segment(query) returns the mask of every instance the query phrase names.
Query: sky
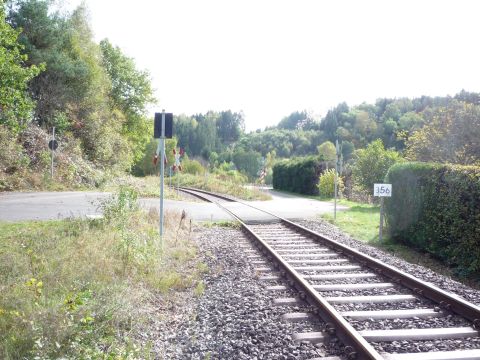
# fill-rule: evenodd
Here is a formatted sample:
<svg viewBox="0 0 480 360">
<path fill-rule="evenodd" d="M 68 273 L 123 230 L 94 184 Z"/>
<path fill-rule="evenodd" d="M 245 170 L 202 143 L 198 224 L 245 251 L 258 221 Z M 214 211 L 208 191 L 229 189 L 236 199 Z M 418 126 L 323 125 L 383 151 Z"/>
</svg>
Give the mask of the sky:
<svg viewBox="0 0 480 360">
<path fill-rule="evenodd" d="M 149 70 L 159 103 L 151 110 L 190 114 L 227 110 L 244 112 L 247 132 L 274 125 L 294 111 L 307 111 L 319 118 L 340 102 L 356 105 L 385 97 L 395 98 L 404 97 L 453 95 L 462 90 L 480 92 L 480 20 L 480 1 L 464 0 L 232 0 L 85 0 L 90 12 L 90 20 L 97 42 L 106 37 L 128 56 L 134 58 L 138 68 Z M 67 8 L 74 8 L 81 0 L 66 0 Z"/>
</svg>

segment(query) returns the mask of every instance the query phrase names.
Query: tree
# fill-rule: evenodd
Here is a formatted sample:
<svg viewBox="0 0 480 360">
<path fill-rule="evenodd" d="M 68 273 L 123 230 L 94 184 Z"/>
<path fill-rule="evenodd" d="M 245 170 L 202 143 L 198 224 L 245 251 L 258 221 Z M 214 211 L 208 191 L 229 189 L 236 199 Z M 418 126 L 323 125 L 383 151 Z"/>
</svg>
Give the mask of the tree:
<svg viewBox="0 0 480 360">
<path fill-rule="evenodd" d="M 113 110 L 118 109 L 125 115 L 125 121 L 122 125 L 122 132 L 130 141 L 134 155 L 134 161 L 139 161 L 145 151 L 145 147 L 151 136 L 150 121 L 146 118 L 147 106 L 157 101 L 154 99 L 149 72 L 138 70 L 133 59 L 125 56 L 119 47 L 114 47 L 106 38 L 100 42 L 100 47 L 102 55 L 102 63 L 109 77 L 111 84 L 109 94 Z"/>
<path fill-rule="evenodd" d="M 328 169 L 320 175 L 319 180 L 317 186 L 319 191 L 319 195 L 323 197 L 331 197 L 335 196 L 335 169 Z M 339 175 L 337 178 L 338 184 L 338 194 L 342 194 L 344 190 L 344 186 L 342 178 Z"/>
<path fill-rule="evenodd" d="M 251 180 L 257 177 L 257 174 L 260 169 L 261 163 L 261 155 L 255 151 L 249 150 L 246 151 L 241 148 L 235 150 L 233 157 L 233 161 L 238 170 L 242 172 L 248 176 Z"/>
<path fill-rule="evenodd" d="M 238 140 L 243 132 L 245 127 L 244 122 L 243 113 L 234 113 L 230 110 L 227 111 L 222 111 L 219 117 L 216 122 L 217 134 L 220 139 L 223 143 L 227 145 L 232 143 Z"/>
<path fill-rule="evenodd" d="M 32 114 L 35 104 L 30 97 L 27 90 L 29 81 L 39 74 L 43 67 L 42 65 L 38 66 L 32 65 L 26 67 L 27 56 L 21 53 L 23 48 L 18 42 L 19 31 L 15 31 L 5 20 L 4 4 L 0 2 L 0 124 L 4 124 L 11 130 L 16 133 L 23 129 L 32 118 Z"/>
<path fill-rule="evenodd" d="M 342 141 L 342 153 L 344 161 L 346 162 L 351 159 L 355 149 L 354 144 L 348 141 Z"/>
<path fill-rule="evenodd" d="M 390 167 L 394 164 L 403 160 L 398 152 L 391 150 L 385 150 L 384 146 L 381 140 L 378 139 L 368 145 L 367 148 L 358 150 L 355 153 L 355 162 L 353 166 L 352 173 L 355 183 L 368 193 L 372 191 L 374 183 L 382 183 Z"/>
<path fill-rule="evenodd" d="M 16 0 L 14 10 L 9 13 L 9 21 L 15 29 L 22 29 L 19 41 L 24 45 L 29 58 L 28 65 L 45 63 L 47 69 L 32 81 L 29 88 L 33 98 L 37 103 L 35 110 L 35 120 L 39 125 L 47 127 L 55 125 L 55 119 L 59 113 L 67 112 L 71 125 L 77 129 L 85 125 L 85 118 L 88 113 L 98 111 L 106 102 L 107 89 L 109 85 L 107 77 L 99 60 L 100 56 L 97 45 L 93 41 L 93 36 L 88 24 L 85 6 L 80 6 L 69 16 L 60 14 L 50 11 L 51 1 L 33 0 Z"/>
<path fill-rule="evenodd" d="M 336 160 L 336 150 L 335 146 L 332 142 L 328 141 L 326 141 L 317 147 L 318 153 L 323 161 L 325 162 L 326 166 L 327 170 L 328 168 L 328 163 Z"/>
<path fill-rule="evenodd" d="M 480 106 L 467 103 L 454 101 L 449 107 L 437 109 L 434 113 L 431 121 L 423 127 L 412 134 L 406 141 L 406 157 L 411 160 L 430 162 L 450 163 L 466 165 L 480 165 Z"/>
<path fill-rule="evenodd" d="M 302 121 L 306 121 L 308 119 L 308 115 L 306 111 L 302 111 L 302 112 L 295 111 L 288 116 L 283 118 L 278 124 L 277 127 L 279 129 L 286 129 L 293 130 L 297 129 L 302 122 Z"/>
</svg>

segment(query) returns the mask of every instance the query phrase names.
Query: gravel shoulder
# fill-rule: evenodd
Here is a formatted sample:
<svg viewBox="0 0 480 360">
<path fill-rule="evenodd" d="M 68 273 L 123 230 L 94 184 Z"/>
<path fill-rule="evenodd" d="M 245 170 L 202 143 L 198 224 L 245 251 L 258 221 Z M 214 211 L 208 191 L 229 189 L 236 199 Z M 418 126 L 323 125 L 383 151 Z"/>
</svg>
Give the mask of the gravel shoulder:
<svg viewBox="0 0 480 360">
<path fill-rule="evenodd" d="M 309 311 L 304 307 L 274 307 L 273 302 L 274 297 L 293 296 L 288 291 L 284 293 L 269 293 L 265 289 L 270 283 L 260 281 L 249 258 L 245 254 L 244 248 L 250 244 L 240 230 L 220 227 L 196 227 L 194 231 L 201 261 L 207 264 L 209 270 L 204 279 L 205 289 L 202 295 L 195 295 L 193 290 L 177 294 L 167 302 L 162 299 L 152 299 L 153 306 L 148 310 L 149 321 L 145 324 L 140 336 L 145 345 L 150 344 L 151 350 L 157 359 L 310 359 L 337 355 L 341 353 L 342 347 L 336 340 L 323 344 L 294 343 L 291 338 L 293 333 L 301 331 L 320 331 L 323 325 L 322 321 L 299 323 L 288 323 L 281 321 L 280 316 L 286 312 Z M 321 220 L 309 220 L 300 222 L 304 226 L 357 249 L 374 257 L 466 299 L 480 306 L 480 292 L 418 265 L 411 264 L 351 238 L 332 225 Z"/>
</svg>

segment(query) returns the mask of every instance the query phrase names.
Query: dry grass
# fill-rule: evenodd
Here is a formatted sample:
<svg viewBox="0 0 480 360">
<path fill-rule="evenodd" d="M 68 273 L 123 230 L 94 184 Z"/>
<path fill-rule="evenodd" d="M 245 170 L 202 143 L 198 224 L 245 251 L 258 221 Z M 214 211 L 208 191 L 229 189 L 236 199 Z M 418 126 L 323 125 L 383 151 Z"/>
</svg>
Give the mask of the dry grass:
<svg viewBox="0 0 480 360">
<path fill-rule="evenodd" d="M 182 174 L 173 176 L 171 180 L 166 176 L 164 183 L 164 194 L 167 199 L 183 200 L 183 195 L 174 189 L 177 185 L 182 186 L 188 186 L 209 191 L 225 194 L 229 194 L 238 198 L 246 200 L 270 200 L 271 196 L 255 188 L 247 188 L 244 183 L 229 176 L 216 174 L 209 174 L 208 177 L 202 175 Z M 136 190 L 140 197 L 158 197 L 160 192 L 159 185 L 159 176 L 136 177 L 127 175 L 120 178 L 116 178 L 108 183 L 102 190 L 116 192 L 120 186 L 128 186 Z"/>
<path fill-rule="evenodd" d="M 198 287 L 200 274 L 206 270 L 197 264 L 196 256 L 197 250 L 190 238 L 191 231 L 188 219 L 181 220 L 181 214 L 167 212 L 165 222 L 165 234 L 161 244 L 158 234 L 158 214 L 154 209 L 146 214 L 129 207 L 128 200 L 119 206 L 120 200 L 119 196 L 105 205 L 114 209 L 105 220 L 67 220 L 42 222 L 0 223 L 0 341 L 0 359 L 37 358 L 41 359 L 58 358 L 115 358 L 149 357 L 128 336 L 136 327 L 141 326 L 143 319 L 142 304 L 147 304 L 152 297 L 166 299 L 169 293 L 179 289 Z"/>
<path fill-rule="evenodd" d="M 255 188 L 247 188 L 245 183 L 239 182 L 225 175 L 211 174 L 207 177 L 203 176 L 196 176 L 188 174 L 182 174 L 180 177 L 180 186 L 187 186 L 223 194 L 228 194 L 240 199 L 247 200 L 270 200 L 272 196 Z"/>
</svg>

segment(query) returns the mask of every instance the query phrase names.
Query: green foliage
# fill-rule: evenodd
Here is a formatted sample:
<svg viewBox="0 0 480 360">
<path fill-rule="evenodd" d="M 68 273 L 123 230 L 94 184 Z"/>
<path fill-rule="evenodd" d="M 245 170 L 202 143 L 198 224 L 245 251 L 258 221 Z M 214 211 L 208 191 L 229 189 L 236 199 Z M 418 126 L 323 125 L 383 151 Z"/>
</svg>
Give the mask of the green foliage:
<svg viewBox="0 0 480 360">
<path fill-rule="evenodd" d="M 209 160 L 211 152 L 214 152 L 218 154 L 227 150 L 230 145 L 239 139 L 244 130 L 244 118 L 243 113 L 236 113 L 229 111 L 216 112 L 210 111 L 205 114 L 197 114 L 193 116 L 179 115 L 174 118 L 175 128 L 175 134 L 178 139 L 178 143 L 180 147 L 185 149 L 189 156 L 194 157 L 202 156 L 205 160 Z"/>
<path fill-rule="evenodd" d="M 381 140 L 376 140 L 370 144 L 364 149 L 357 150 L 355 155 L 356 159 L 355 163 L 353 166 L 353 176 L 355 183 L 368 193 L 372 192 L 374 183 L 382 183 L 389 168 L 396 163 L 402 161 L 400 154 L 392 150 L 385 150 L 385 149 Z"/>
<path fill-rule="evenodd" d="M 480 106 L 466 103 L 461 103 L 455 101 L 447 108 L 439 108 L 433 112 L 431 121 L 423 127 L 414 132 L 406 141 L 406 157 L 411 160 L 432 162 L 451 163 L 465 165 L 480 165 Z"/>
<path fill-rule="evenodd" d="M 444 165 L 428 163 L 406 163 L 394 165 L 388 172 L 387 181 L 392 183 L 392 197 L 386 200 L 386 212 L 387 222 L 392 239 L 398 242 L 404 243 L 432 254 L 436 257 L 457 268 L 459 273 L 480 279 L 480 239 L 478 235 L 480 224 L 480 168 Z"/>
<path fill-rule="evenodd" d="M 29 57 L 27 64 L 45 64 L 46 70 L 32 80 L 28 89 L 36 103 L 33 117 L 37 124 L 47 129 L 54 125 L 58 135 L 71 134 L 81 142 L 83 156 L 98 166 L 112 172 L 129 170 L 133 162 L 140 162 L 152 132 L 152 122 L 145 118 L 146 106 L 153 101 L 150 80 L 147 73 L 136 69 L 133 60 L 122 54 L 120 50 L 105 40 L 99 45 L 94 42 L 86 8 L 83 3 L 71 13 L 62 13 L 53 11 L 51 1 L 37 0 L 12 0 L 8 20 L 10 24 L 21 32 L 19 39 Z"/>
<path fill-rule="evenodd" d="M 320 196 L 325 197 L 333 197 L 335 194 L 335 169 L 328 169 L 321 174 L 317 185 Z M 338 194 L 342 194 L 344 190 L 344 186 L 342 178 L 338 175 Z"/>
<path fill-rule="evenodd" d="M 261 158 L 260 154 L 254 151 L 250 150 L 245 151 L 242 147 L 238 147 L 233 154 L 233 161 L 238 170 L 247 175 L 250 180 L 252 180 L 258 176 L 258 172 L 261 167 Z"/>
<path fill-rule="evenodd" d="M 238 145 L 246 149 L 253 150 L 265 156 L 270 152 L 275 152 L 278 157 L 285 158 L 296 156 L 304 156 L 310 154 L 316 153 L 318 145 L 322 144 L 325 140 L 323 132 L 316 130 L 302 130 L 271 129 L 261 132 L 254 132 L 244 136 L 240 140 Z"/>
<path fill-rule="evenodd" d="M 318 157 L 311 157 L 299 158 L 292 160 L 285 160 L 278 163 L 273 167 L 273 175 L 272 184 L 275 189 L 299 193 L 309 195 L 318 195 L 318 189 L 317 185 L 319 176 L 322 169 Z"/>
<path fill-rule="evenodd" d="M 141 160 L 136 162 L 132 172 L 137 176 L 158 175 L 160 170 L 160 163 L 158 160 L 156 166 L 153 161 L 153 160 L 157 150 L 159 140 L 152 138 L 147 144 L 142 157 Z M 166 139 L 165 144 L 165 154 L 167 158 L 167 164 L 165 168 L 168 175 L 168 167 L 173 165 L 175 161 L 174 158 L 173 149 L 177 149 L 177 140 L 175 136 L 171 139 Z"/>
<path fill-rule="evenodd" d="M 147 104 L 155 102 L 151 85 L 150 75 L 145 71 L 138 70 L 135 65 L 134 60 L 124 55 L 120 48 L 112 45 L 107 38 L 100 42 L 100 47 L 102 54 L 102 59 L 105 69 L 111 80 L 111 86 L 110 95 L 113 103 L 113 107 L 120 109 L 123 113 L 127 115 L 128 120 L 125 125 L 127 128 L 134 127 L 134 117 L 144 115 Z"/>
<path fill-rule="evenodd" d="M 200 175 L 204 173 L 205 169 L 199 161 L 193 159 L 185 158 L 181 163 L 182 168 L 182 172 L 195 175 Z"/>
<path fill-rule="evenodd" d="M 283 129 L 294 130 L 300 128 L 302 128 L 302 123 L 306 121 L 308 119 L 308 115 L 306 111 L 299 112 L 297 111 L 292 113 L 288 116 L 284 118 L 278 123 L 277 128 L 279 129 Z"/>
<path fill-rule="evenodd" d="M 32 114 L 35 104 L 28 95 L 27 86 L 30 80 L 40 73 L 44 65 L 34 66 L 36 65 L 25 66 L 28 57 L 22 53 L 23 48 L 18 42 L 19 31 L 14 30 L 10 25 L 5 22 L 5 15 L 3 2 L 0 2 L 0 125 L 6 125 L 12 132 L 17 133 L 25 128 L 32 118 Z"/>
<path fill-rule="evenodd" d="M 101 206 L 105 221 L 108 223 L 112 223 L 117 224 L 120 228 L 124 229 L 127 222 L 128 218 L 132 212 L 138 210 L 138 194 L 133 188 L 125 186 L 120 186 L 119 191 L 110 198 L 104 201 Z"/>
<path fill-rule="evenodd" d="M 376 245 L 378 244 L 378 240 L 379 230 L 378 232 L 380 210 L 379 206 L 369 204 L 340 200 L 339 204 L 349 208 L 339 211 L 337 209 L 336 220 L 331 212 L 322 214 L 321 217 L 325 219 L 356 239 Z"/>
<path fill-rule="evenodd" d="M 161 291 L 163 300 L 169 301 L 169 293 L 177 289 L 191 288 L 193 293 L 205 266 L 196 262 L 196 245 L 189 238 L 189 229 L 181 227 L 178 241 L 174 241 L 178 227 L 178 214 L 166 214 L 163 252 L 158 245 L 158 215 L 153 212 L 147 216 L 138 212 L 131 212 L 132 193 L 117 196 L 113 214 L 120 215 L 126 214 L 124 226 L 119 227 L 117 222 L 74 220 L 10 223 L 0 223 L 0 346 L 0 358 L 7 360 L 26 359 L 149 359 L 151 355 L 137 335 L 143 332 L 151 312 L 150 300 Z"/>
<path fill-rule="evenodd" d="M 324 161 L 328 169 L 329 163 L 330 163 L 336 160 L 336 150 L 335 146 L 332 142 L 328 141 L 326 141 L 317 147 L 318 154 L 320 155 L 320 159 Z"/>
<path fill-rule="evenodd" d="M 222 111 L 219 117 L 216 122 L 217 134 L 221 142 L 226 145 L 230 144 L 238 140 L 243 132 L 245 127 L 244 122 L 243 113 L 233 113 L 229 110 L 227 111 Z"/>
<path fill-rule="evenodd" d="M 24 153 L 21 145 L 11 140 L 15 138 L 15 137 L 12 131 L 4 125 L 0 125 L 0 147 L 3 151 L 0 151 L 0 191 L 4 191 L 13 190 L 19 186 L 17 182 L 23 177 L 25 168 L 30 162 L 28 158 Z"/>
<path fill-rule="evenodd" d="M 147 106 L 155 102 L 149 73 L 145 71 L 141 71 L 137 69 L 133 60 L 124 55 L 119 47 L 114 47 L 106 38 L 100 42 L 100 47 L 102 55 L 102 63 L 110 79 L 111 87 L 109 92 L 112 108 L 120 110 L 125 115 L 125 121 L 122 122 L 122 133 L 131 141 L 135 161 L 139 161 L 152 133 L 151 121 L 147 120 L 145 117 Z"/>
</svg>

